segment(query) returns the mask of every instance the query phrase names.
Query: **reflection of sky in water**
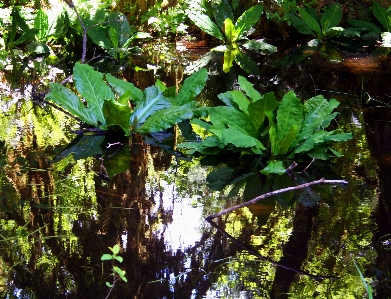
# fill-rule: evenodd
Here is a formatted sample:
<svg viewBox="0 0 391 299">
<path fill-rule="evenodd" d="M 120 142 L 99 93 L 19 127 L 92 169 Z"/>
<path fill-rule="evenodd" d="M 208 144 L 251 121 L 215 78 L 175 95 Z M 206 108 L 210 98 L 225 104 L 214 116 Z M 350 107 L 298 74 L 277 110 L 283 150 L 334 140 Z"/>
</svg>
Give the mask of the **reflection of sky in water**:
<svg viewBox="0 0 391 299">
<path fill-rule="evenodd" d="M 162 200 L 163 209 L 168 213 L 172 212 L 172 222 L 161 225 L 156 233 L 161 235 L 164 238 L 166 246 L 166 250 L 170 250 L 175 251 L 179 249 L 184 249 L 188 247 L 194 246 L 196 241 L 200 239 L 201 235 L 199 227 L 200 227 L 203 220 L 202 217 L 202 207 L 192 207 L 192 198 L 179 198 L 174 185 L 162 181 L 161 184 L 163 189 Z M 152 213 L 156 215 L 160 207 L 158 203 L 159 199 L 155 198 L 156 204 Z"/>
</svg>

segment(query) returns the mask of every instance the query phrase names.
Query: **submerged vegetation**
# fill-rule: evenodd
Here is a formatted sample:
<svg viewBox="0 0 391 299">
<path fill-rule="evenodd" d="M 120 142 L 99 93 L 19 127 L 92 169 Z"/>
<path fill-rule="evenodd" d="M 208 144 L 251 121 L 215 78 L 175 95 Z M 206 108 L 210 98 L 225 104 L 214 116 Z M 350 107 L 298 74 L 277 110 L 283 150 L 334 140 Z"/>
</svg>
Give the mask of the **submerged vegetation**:
<svg viewBox="0 0 391 299">
<path fill-rule="evenodd" d="M 210 280 L 230 298 L 246 295 L 265 299 L 275 291 L 313 296 L 321 296 L 333 289 L 333 297 L 345 291 L 351 296 L 376 293 L 376 285 L 381 279 L 388 281 L 388 273 L 368 267 L 375 259 L 371 242 L 373 228 L 360 218 L 371 215 L 377 194 L 372 178 L 365 170 L 348 173 L 356 165 L 371 164 L 368 152 L 351 154 L 352 142 L 364 144 L 363 114 L 354 114 L 356 102 L 344 111 L 330 90 L 328 97 L 319 94 L 316 80 L 302 82 L 291 69 L 289 84 L 261 71 L 289 61 L 295 63 L 310 55 L 326 57 L 330 61 L 338 61 L 326 51 L 360 53 L 367 46 L 371 53 L 388 55 L 390 44 L 391 13 L 377 2 L 366 5 L 362 2 L 281 0 L 263 1 L 219 0 L 109 1 L 44 2 L 6 1 L 0 5 L 0 68 L 11 86 L 2 100 L 2 126 L 8 128 L 0 143 L 1 183 L 5 186 L 0 195 L 1 249 L 0 264 L 10 276 L 9 280 L 2 276 L 5 296 L 11 297 L 28 288 L 17 280 L 35 281 L 35 271 L 41 271 L 40 284 L 51 287 L 38 289 L 36 296 L 42 298 L 47 291 L 72 297 L 82 294 L 127 297 L 137 294 L 174 294 L 178 298 L 200 298 L 213 291 Z M 168 247 L 164 235 L 177 215 L 172 214 L 179 195 L 192 204 L 191 216 L 201 205 L 204 217 L 270 192 L 274 203 L 240 209 L 219 219 L 223 235 L 215 234 L 208 226 L 199 229 L 203 234 L 196 246 L 187 250 Z M 341 181 L 341 176 L 357 183 L 349 190 L 312 185 L 308 182 Z M 12 95 L 29 71 L 32 75 L 25 88 L 32 101 L 25 102 Z M 337 283 L 289 279 L 291 273 L 281 274 L 282 269 L 292 269 L 311 278 L 336 279 Z M 207 46 L 202 59 L 190 58 L 182 65 L 180 60 L 193 45 Z M 342 246 L 346 242 L 356 256 L 365 257 L 347 267 Z M 255 254 L 250 257 L 235 247 L 240 240 L 252 244 Z M 164 70 L 157 69 L 168 60 L 165 46 L 172 43 L 175 50 L 170 53 L 171 64 Z M 290 38 L 296 46 L 292 49 L 275 47 Z M 314 87 L 310 93 L 293 91 L 300 85 Z M 278 63 L 263 58 L 286 53 Z M 349 165 L 349 170 L 336 170 L 340 165 Z M 224 234 L 230 234 L 232 245 L 223 238 Z M 387 234 L 380 245 L 387 249 Z M 239 274 L 246 273 L 246 282 L 239 280 Z M 331 79 L 318 68 L 324 81 Z M 300 254 L 295 255 L 288 248 L 297 248 Z M 348 126 L 342 119 L 351 119 L 353 124 Z M 196 219 L 185 219 L 182 227 Z M 289 285 L 283 291 L 277 283 Z M 284 189 L 291 191 L 281 194 L 275 191 Z M 247 264 L 255 264 L 247 274 Z M 94 246 L 105 248 L 93 253 Z M 304 188 L 291 192 L 298 184 Z M 111 245 L 110 254 L 102 254 Z M 280 263 L 268 264 L 269 258 Z M 169 209 L 164 205 L 169 195 Z M 208 80 L 213 86 L 206 91 Z M 142 265 L 134 271 L 133 264 Z M 238 253 L 237 258 L 225 259 Z"/>
</svg>

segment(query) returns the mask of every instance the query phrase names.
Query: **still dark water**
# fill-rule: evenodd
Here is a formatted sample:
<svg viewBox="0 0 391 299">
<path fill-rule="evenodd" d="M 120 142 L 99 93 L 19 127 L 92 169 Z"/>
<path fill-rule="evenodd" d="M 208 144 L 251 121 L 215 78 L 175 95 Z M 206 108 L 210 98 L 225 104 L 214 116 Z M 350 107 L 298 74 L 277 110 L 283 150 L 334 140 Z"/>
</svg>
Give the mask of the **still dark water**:
<svg viewBox="0 0 391 299">
<path fill-rule="evenodd" d="M 114 264 L 126 271 L 127 283 L 118 280 L 108 298 L 368 298 L 367 292 L 354 263 L 373 290 L 375 298 L 391 298 L 391 187 L 391 128 L 390 123 L 391 59 L 371 53 L 319 52 L 281 44 L 276 55 L 254 56 L 260 70 L 260 75 L 250 75 L 235 64 L 227 74 L 222 71 L 222 57 L 215 53 L 207 65 L 209 73 L 208 85 L 198 99 L 204 105 L 218 105 L 217 94 L 236 88 L 238 74 L 247 77 L 262 94 L 274 90 L 280 97 L 291 89 L 303 100 L 318 94 L 341 101 L 337 126 L 353 134 L 353 140 L 335 145 L 344 157 L 313 165 L 318 174 L 348 181 L 347 186 L 321 186 L 313 189 L 319 202 L 298 200 L 300 194 L 291 195 L 290 204 L 281 205 L 278 198 L 271 198 L 228 214 L 215 220 L 235 241 L 213 228 L 204 218 L 221 210 L 262 194 L 266 189 L 258 178 L 251 182 L 252 187 L 234 197 L 229 197 L 229 188 L 218 192 L 207 188 L 207 176 L 216 166 L 201 166 L 198 158 L 186 159 L 170 152 L 181 139 L 180 135 L 157 145 L 142 136 L 135 135 L 129 141 L 117 136 L 82 137 L 104 139 L 107 145 L 117 144 L 92 155 L 88 150 L 67 155 L 76 136 L 71 132 L 79 127 L 74 120 L 38 99 L 37 92 L 46 91 L 49 82 L 59 81 L 65 77 L 64 68 L 50 66 L 41 58 L 18 62 L 12 61 L 1 74 L 0 123 L 0 290 L 3 298 L 105 298 L 110 292 L 105 282 L 113 283 L 112 261 L 101 261 L 101 255 L 111 253 L 109 248 L 120 243 L 123 262 Z M 198 48 L 189 51 L 168 44 L 165 49 L 166 57 L 161 57 L 162 49 L 148 48 L 149 55 L 132 60 L 128 63 L 152 70 L 136 72 L 129 68 L 117 74 L 142 89 L 154 84 L 157 77 L 169 86 L 180 84 L 208 49 Z M 107 179 L 106 167 L 111 169 Z M 298 171 L 308 166 L 301 164 Z"/>
</svg>

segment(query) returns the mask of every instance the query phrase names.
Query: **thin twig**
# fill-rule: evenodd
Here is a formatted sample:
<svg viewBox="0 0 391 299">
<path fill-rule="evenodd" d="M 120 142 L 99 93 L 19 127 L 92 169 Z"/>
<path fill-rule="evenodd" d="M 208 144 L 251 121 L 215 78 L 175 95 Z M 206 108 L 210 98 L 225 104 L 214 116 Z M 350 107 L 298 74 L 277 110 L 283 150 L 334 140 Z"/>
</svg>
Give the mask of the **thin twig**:
<svg viewBox="0 0 391 299">
<path fill-rule="evenodd" d="M 253 204 L 262 199 L 282 193 L 297 190 L 308 187 L 314 185 L 323 183 L 328 184 L 348 184 L 348 182 L 344 180 L 325 180 L 323 177 L 322 179 L 315 181 L 296 186 L 290 187 L 285 188 L 266 193 L 255 198 L 251 200 L 231 207 L 223 210 L 216 214 L 208 216 L 206 219 L 208 221 L 215 218 L 226 214 L 240 208 Z"/>
</svg>

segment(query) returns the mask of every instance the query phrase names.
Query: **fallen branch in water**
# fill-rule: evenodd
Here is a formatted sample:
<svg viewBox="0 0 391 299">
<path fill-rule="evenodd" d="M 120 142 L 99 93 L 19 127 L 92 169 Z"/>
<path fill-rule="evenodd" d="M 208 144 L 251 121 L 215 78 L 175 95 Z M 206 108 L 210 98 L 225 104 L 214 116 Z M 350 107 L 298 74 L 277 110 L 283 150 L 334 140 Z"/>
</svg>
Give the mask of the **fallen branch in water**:
<svg viewBox="0 0 391 299">
<path fill-rule="evenodd" d="M 223 235 L 231 240 L 236 244 L 247 251 L 251 254 L 259 258 L 264 261 L 271 263 L 275 266 L 290 270 L 298 274 L 304 275 L 316 280 L 332 279 L 336 279 L 339 277 L 333 276 L 324 276 L 314 275 L 305 271 L 288 266 L 273 260 L 267 257 L 260 254 L 255 250 L 249 246 L 245 245 L 229 234 L 221 227 L 216 224 L 213 219 L 238 209 L 255 203 L 260 200 L 272 196 L 286 192 L 293 191 L 305 188 L 314 185 L 323 183 L 328 184 L 348 184 L 348 182 L 344 180 L 326 180 L 323 178 L 316 181 L 311 182 L 303 184 L 297 186 L 289 187 L 277 190 L 258 196 L 251 200 L 232 207 L 226 209 L 216 214 L 208 216 L 205 220 L 211 224 L 215 228 Z"/>
<path fill-rule="evenodd" d="M 231 207 L 223 210 L 218 213 L 209 216 L 205 219 L 208 221 L 220 216 L 224 215 L 228 213 L 243 207 L 253 204 L 262 199 L 282 193 L 301 189 L 314 185 L 323 183 L 326 184 L 348 184 L 348 182 L 344 180 L 326 180 L 323 178 L 316 181 L 311 182 L 291 187 L 289 187 L 281 189 L 266 193 L 255 198 L 251 200 Z"/>
</svg>

